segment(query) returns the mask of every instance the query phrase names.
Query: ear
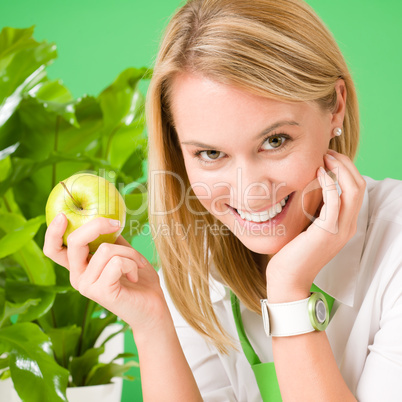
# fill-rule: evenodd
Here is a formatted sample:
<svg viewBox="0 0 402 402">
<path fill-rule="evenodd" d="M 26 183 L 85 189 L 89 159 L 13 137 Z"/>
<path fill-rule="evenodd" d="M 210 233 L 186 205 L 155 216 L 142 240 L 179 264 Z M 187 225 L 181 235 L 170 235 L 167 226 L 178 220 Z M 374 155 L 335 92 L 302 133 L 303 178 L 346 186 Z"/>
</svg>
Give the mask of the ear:
<svg viewBox="0 0 402 402">
<path fill-rule="evenodd" d="M 331 124 L 331 138 L 335 137 L 333 130 L 338 127 L 342 129 L 346 108 L 346 99 L 347 95 L 346 86 L 344 80 L 338 79 L 335 85 L 335 89 L 337 96 L 337 103 L 335 109 L 332 113 Z"/>
</svg>

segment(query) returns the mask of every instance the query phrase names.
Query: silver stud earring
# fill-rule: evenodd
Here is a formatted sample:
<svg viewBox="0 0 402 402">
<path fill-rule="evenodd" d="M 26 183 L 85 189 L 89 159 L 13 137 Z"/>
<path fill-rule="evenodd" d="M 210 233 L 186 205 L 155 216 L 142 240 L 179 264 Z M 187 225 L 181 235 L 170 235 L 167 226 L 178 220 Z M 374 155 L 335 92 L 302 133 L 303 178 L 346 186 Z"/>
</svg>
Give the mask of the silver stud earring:
<svg viewBox="0 0 402 402">
<path fill-rule="evenodd" d="M 338 127 L 336 127 L 335 129 L 334 127 L 333 134 L 336 136 L 340 136 L 342 133 L 342 129 Z"/>
</svg>

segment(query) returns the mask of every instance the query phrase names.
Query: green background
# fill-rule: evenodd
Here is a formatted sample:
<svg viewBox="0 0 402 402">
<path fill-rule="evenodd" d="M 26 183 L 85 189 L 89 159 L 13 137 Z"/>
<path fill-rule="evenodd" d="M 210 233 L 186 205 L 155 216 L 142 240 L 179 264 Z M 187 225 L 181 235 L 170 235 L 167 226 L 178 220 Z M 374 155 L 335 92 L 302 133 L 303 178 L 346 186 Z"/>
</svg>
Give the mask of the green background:
<svg viewBox="0 0 402 402">
<path fill-rule="evenodd" d="M 45 40 L 57 43 L 59 58 L 48 70 L 50 78 L 61 78 L 76 98 L 86 94 L 96 95 L 113 80 L 123 70 L 128 67 L 152 66 L 163 29 L 173 12 L 183 2 L 178 0 L 116 0 L 112 1 L 100 0 L 2 0 L 0 7 L 0 27 L 9 26 L 21 28 L 36 25 L 35 36 L 37 40 Z M 401 96 L 402 92 L 401 67 L 402 63 L 402 2 L 398 0 L 310 0 L 308 1 L 328 25 L 343 51 L 356 83 L 360 102 L 361 122 L 361 142 L 356 164 L 362 174 L 381 179 L 388 177 L 402 179 L 401 149 L 402 145 L 402 132 L 400 125 L 402 110 Z M 140 380 L 124 383 L 122 401 L 142 401 Z M 154 258 L 151 238 L 145 234 L 135 239 L 134 244 L 151 262 Z M 126 349 L 136 350 L 132 338 L 129 334 L 126 338 Z M 138 378 L 139 370 L 132 370 Z"/>
</svg>

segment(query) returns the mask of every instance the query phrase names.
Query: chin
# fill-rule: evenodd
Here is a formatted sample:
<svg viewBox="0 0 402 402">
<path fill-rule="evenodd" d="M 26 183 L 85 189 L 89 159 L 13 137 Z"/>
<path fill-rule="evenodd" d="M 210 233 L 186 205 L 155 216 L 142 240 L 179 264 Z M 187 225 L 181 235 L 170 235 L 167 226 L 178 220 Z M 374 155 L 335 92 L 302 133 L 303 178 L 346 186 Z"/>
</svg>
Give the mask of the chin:
<svg viewBox="0 0 402 402">
<path fill-rule="evenodd" d="M 304 225 L 293 226 L 290 228 L 284 224 L 279 224 L 271 227 L 267 227 L 265 231 L 252 232 L 252 229 L 247 233 L 236 232 L 236 230 L 232 231 L 241 242 L 246 247 L 253 252 L 266 255 L 273 255 L 277 253 L 303 231 Z"/>
<path fill-rule="evenodd" d="M 248 239 L 239 238 L 243 245 L 249 249 L 249 250 L 258 254 L 267 255 L 273 255 L 279 252 L 289 241 L 286 240 L 284 235 L 283 238 L 279 238 L 277 236 L 270 238 L 266 237 L 260 238 L 246 238 Z"/>
</svg>

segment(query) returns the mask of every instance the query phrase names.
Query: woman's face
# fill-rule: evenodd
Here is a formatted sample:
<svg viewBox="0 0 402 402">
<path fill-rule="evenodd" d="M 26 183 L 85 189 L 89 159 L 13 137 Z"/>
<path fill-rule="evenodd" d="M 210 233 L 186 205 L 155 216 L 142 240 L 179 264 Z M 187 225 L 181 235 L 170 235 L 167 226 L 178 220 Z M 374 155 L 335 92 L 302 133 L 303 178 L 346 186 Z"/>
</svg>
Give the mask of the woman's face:
<svg viewBox="0 0 402 402">
<path fill-rule="evenodd" d="M 316 179 L 317 168 L 324 165 L 323 156 L 326 152 L 335 127 L 342 127 L 343 116 L 342 105 L 336 113 L 324 111 L 314 103 L 286 103 L 249 94 L 236 88 L 218 83 L 198 75 L 180 74 L 173 80 L 171 108 L 189 179 L 194 192 L 204 207 L 231 230 L 248 249 L 260 254 L 274 254 L 306 228 L 322 203 L 322 194 Z M 222 236 L 226 233 L 215 233 Z"/>
</svg>

